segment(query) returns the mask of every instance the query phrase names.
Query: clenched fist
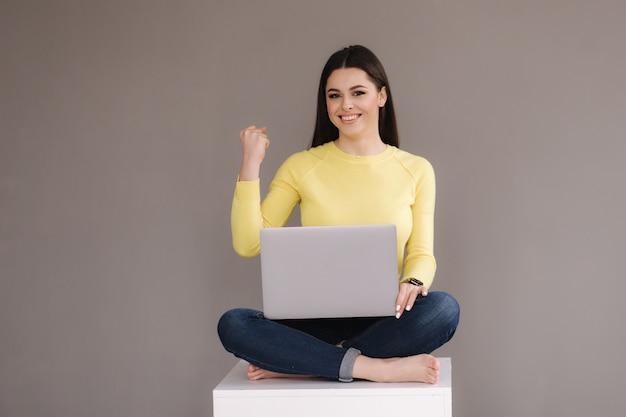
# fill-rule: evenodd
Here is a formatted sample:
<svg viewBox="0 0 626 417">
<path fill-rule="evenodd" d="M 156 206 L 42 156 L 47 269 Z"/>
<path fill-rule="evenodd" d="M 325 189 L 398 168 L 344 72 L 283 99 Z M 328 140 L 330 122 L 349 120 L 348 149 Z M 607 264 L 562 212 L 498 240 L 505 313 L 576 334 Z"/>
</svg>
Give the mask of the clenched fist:
<svg viewBox="0 0 626 417">
<path fill-rule="evenodd" d="M 259 128 L 253 125 L 243 129 L 240 133 L 240 138 L 242 150 L 242 163 L 239 176 L 239 181 L 245 181 L 256 180 L 259 176 L 260 166 L 265 156 L 270 143 L 266 133 L 268 129 L 264 126 Z"/>
</svg>

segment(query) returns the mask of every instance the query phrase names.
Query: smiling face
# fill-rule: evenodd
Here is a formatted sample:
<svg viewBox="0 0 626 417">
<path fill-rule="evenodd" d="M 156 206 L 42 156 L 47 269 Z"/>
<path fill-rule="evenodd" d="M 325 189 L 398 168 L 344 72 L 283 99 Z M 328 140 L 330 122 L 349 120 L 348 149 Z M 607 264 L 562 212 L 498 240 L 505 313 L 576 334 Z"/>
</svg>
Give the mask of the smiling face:
<svg viewBox="0 0 626 417">
<path fill-rule="evenodd" d="M 326 85 L 326 105 L 330 121 L 339 129 L 339 138 L 354 139 L 365 139 L 380 140 L 379 131 L 379 109 L 384 106 L 387 98 L 385 86 L 379 91 L 377 87 L 369 77 L 366 72 L 358 68 L 341 68 L 332 72 L 328 78 Z"/>
</svg>

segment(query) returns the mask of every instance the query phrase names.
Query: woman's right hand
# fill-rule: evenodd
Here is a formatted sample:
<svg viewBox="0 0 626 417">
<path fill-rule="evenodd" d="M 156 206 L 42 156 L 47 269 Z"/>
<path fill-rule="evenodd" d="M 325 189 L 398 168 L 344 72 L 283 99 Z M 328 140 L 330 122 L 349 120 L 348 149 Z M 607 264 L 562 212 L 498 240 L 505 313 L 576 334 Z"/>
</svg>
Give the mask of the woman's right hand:
<svg viewBox="0 0 626 417">
<path fill-rule="evenodd" d="M 258 128 L 253 125 L 243 129 L 240 133 L 240 138 L 242 150 L 242 164 L 239 175 L 240 181 L 246 181 L 255 180 L 259 178 L 260 167 L 270 143 L 266 133 L 267 130 L 265 126 Z"/>
</svg>

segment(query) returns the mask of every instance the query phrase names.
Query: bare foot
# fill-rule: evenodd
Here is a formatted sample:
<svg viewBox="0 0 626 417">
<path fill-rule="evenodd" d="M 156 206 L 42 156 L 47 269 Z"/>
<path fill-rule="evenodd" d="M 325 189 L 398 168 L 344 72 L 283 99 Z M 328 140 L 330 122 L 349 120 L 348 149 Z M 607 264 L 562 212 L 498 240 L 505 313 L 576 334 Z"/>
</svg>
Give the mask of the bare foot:
<svg viewBox="0 0 626 417">
<path fill-rule="evenodd" d="M 420 382 L 434 384 L 438 382 L 440 364 L 437 358 L 431 355 L 424 354 L 406 357 L 383 359 L 370 358 L 363 355 L 358 356 L 355 363 L 352 377 L 356 378 L 379 382 Z"/>
<path fill-rule="evenodd" d="M 266 370 L 252 364 L 248 364 L 247 375 L 249 380 L 253 381 L 272 378 L 297 378 L 310 377 L 306 375 L 292 374 L 284 374 Z"/>
</svg>

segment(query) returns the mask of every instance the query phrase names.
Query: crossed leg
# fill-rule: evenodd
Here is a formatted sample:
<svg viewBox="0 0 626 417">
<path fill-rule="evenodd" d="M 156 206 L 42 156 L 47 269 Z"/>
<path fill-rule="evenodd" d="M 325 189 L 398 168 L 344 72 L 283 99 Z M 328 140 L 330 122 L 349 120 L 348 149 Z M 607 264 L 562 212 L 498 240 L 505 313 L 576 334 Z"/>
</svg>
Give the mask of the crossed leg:
<svg viewBox="0 0 626 417">
<path fill-rule="evenodd" d="M 356 360 L 353 371 L 354 378 L 368 380 L 378 382 L 420 382 L 434 384 L 438 382 L 440 364 L 438 359 L 428 354 L 421 354 L 407 357 L 382 359 L 376 358 L 371 358 L 363 355 L 359 355 Z M 285 374 L 265 370 L 255 365 L 249 364 L 247 373 L 249 380 L 257 380 L 273 378 L 298 378 L 307 377 L 304 375 Z"/>
</svg>

